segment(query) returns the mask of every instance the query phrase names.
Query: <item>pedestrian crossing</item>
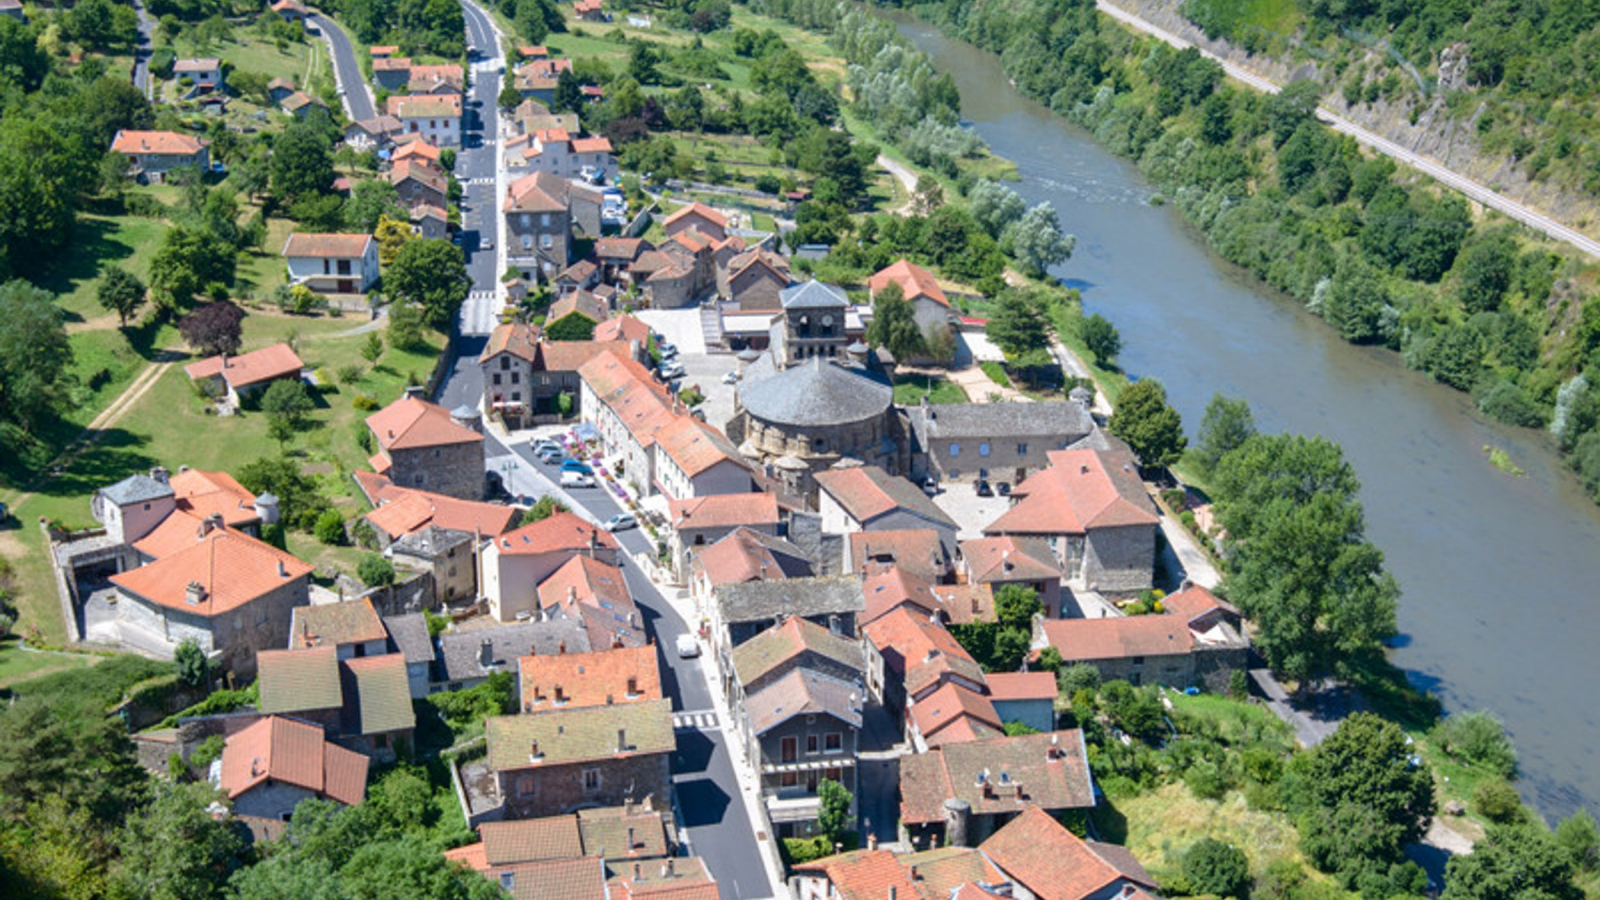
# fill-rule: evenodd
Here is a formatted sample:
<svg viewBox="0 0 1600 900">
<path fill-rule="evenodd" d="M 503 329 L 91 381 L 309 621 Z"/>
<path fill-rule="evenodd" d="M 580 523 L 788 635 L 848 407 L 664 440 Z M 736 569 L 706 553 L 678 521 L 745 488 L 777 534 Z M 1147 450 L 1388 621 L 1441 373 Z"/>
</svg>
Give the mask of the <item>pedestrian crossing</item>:
<svg viewBox="0 0 1600 900">
<path fill-rule="evenodd" d="M 494 185 L 497 179 L 493 176 L 481 176 L 479 177 L 471 177 L 462 179 L 458 179 L 464 186 L 485 185 Z"/>
<path fill-rule="evenodd" d="M 672 718 L 674 728 L 682 730 L 705 730 L 718 728 L 717 716 L 715 710 L 706 710 L 702 711 L 688 711 L 673 713 Z"/>
<path fill-rule="evenodd" d="M 493 299 L 496 295 L 497 291 L 490 289 L 484 290 L 473 290 L 468 293 L 468 300 L 486 300 Z"/>
</svg>

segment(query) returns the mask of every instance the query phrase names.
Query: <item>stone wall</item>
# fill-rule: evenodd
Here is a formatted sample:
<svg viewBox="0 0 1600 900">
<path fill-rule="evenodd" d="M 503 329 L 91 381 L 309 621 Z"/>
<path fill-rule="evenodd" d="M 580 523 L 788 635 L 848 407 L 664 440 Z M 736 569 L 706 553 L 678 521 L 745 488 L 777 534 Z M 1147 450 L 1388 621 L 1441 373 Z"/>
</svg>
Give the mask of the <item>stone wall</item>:
<svg viewBox="0 0 1600 900">
<path fill-rule="evenodd" d="M 669 764 L 669 754 L 661 753 L 559 765 L 547 765 L 497 772 L 499 789 L 508 819 L 522 819 L 564 814 L 583 808 L 643 802 L 648 798 L 658 807 L 667 808 L 671 803 Z M 584 771 L 598 768 L 601 776 L 598 790 L 585 790 Z"/>
<path fill-rule="evenodd" d="M 1086 541 L 1082 580 L 1092 589 L 1111 595 L 1129 595 L 1151 588 L 1153 584 L 1157 525 L 1140 525 L 1114 528 L 1097 528 L 1090 532 Z"/>
<path fill-rule="evenodd" d="M 238 796 L 233 802 L 234 815 L 246 815 L 278 820 L 292 812 L 296 804 L 303 800 L 316 796 L 314 792 L 305 788 L 269 779 L 260 785 Z"/>
<path fill-rule="evenodd" d="M 484 464 L 485 454 L 483 441 L 471 441 L 447 446 L 392 450 L 389 453 L 391 464 L 390 479 L 399 486 L 422 489 L 466 500 L 481 500 L 484 494 L 485 472 Z"/>
</svg>

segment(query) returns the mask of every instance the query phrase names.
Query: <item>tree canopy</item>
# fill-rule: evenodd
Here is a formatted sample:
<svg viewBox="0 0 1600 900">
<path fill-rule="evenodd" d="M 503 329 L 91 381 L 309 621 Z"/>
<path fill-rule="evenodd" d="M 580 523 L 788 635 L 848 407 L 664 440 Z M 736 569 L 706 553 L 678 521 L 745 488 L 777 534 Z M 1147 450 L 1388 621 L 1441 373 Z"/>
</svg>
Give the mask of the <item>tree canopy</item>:
<svg viewBox="0 0 1600 900">
<path fill-rule="evenodd" d="M 1182 430 L 1181 416 L 1168 404 L 1164 386 L 1156 379 L 1142 379 L 1124 389 L 1118 398 L 1109 426 L 1111 433 L 1127 443 L 1142 465 L 1148 467 L 1163 467 L 1172 465 L 1180 459 L 1187 442 Z"/>
<path fill-rule="evenodd" d="M 8 423 L 25 431 L 32 429 L 68 402 L 73 379 L 69 370 L 74 358 L 59 308 L 50 293 L 23 281 L 16 280 L 0 284 L 0 321 L 6 324 L 0 331 L 0 424 Z"/>
<path fill-rule="evenodd" d="M 386 288 L 396 299 L 420 305 L 425 322 L 436 327 L 447 327 L 466 298 L 471 286 L 461 249 L 446 240 L 425 238 L 407 242 L 396 255 L 394 262 L 384 273 Z"/>
<path fill-rule="evenodd" d="M 866 336 L 869 344 L 887 348 L 897 361 L 906 360 L 927 351 L 927 342 L 915 319 L 915 309 L 905 297 L 899 284 L 891 282 L 878 291 L 873 299 L 873 318 Z"/>
</svg>

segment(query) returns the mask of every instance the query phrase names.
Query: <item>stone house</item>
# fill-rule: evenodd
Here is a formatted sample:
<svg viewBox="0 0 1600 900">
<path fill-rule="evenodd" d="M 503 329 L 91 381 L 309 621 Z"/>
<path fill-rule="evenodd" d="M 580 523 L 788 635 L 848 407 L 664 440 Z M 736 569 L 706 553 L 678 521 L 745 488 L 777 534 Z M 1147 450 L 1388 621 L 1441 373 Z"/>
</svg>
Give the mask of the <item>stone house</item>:
<svg viewBox="0 0 1600 900">
<path fill-rule="evenodd" d="M 398 486 L 424 489 L 458 499 L 476 500 L 484 496 L 484 436 L 443 408 L 422 399 L 420 389 L 416 389 L 368 417 L 366 422 L 380 450 L 368 461 L 377 472 Z"/>
<path fill-rule="evenodd" d="M 577 556 L 569 560 L 538 585 L 537 599 L 541 614 L 547 621 L 566 620 L 581 623 L 590 646 L 596 649 L 642 647 L 647 645 L 642 615 L 632 597 L 622 572 L 617 566 L 588 556 Z"/>
<path fill-rule="evenodd" d="M 571 295 L 580 293 L 587 294 L 590 299 L 599 301 L 599 308 L 591 307 L 587 317 L 597 324 L 609 319 L 610 307 L 596 295 L 587 293 L 599 287 L 600 270 L 596 264 L 586 259 L 581 259 L 559 272 L 553 280 L 558 295 L 564 300 Z M 551 314 L 547 314 L 547 323 L 551 322 L 555 307 L 551 306 Z"/>
<path fill-rule="evenodd" d="M 1080 839 L 1050 815 L 1050 806 L 1030 803 L 1012 816 L 979 846 L 983 855 L 1011 881 L 1014 897 L 1036 900 L 1149 900 L 1160 888 L 1156 881 L 1123 846 Z M 982 834 L 982 819 L 975 805 L 971 811 L 972 826 L 967 834 Z M 960 819 L 961 811 L 952 812 L 953 818 Z"/>
<path fill-rule="evenodd" d="M 814 477 L 818 490 L 818 506 L 824 532 L 844 534 L 866 531 L 893 531 L 930 528 L 939 533 L 946 555 L 954 555 L 958 525 L 917 487 L 905 478 L 892 475 L 877 466 L 858 466 L 815 473 Z"/>
<path fill-rule="evenodd" d="M 543 621 L 529 621 L 492 627 L 442 633 L 437 639 L 438 652 L 431 674 L 430 691 L 457 691 L 470 688 L 482 683 L 494 672 L 515 673 L 518 659 L 530 655 L 541 656 L 588 652 L 591 648 L 583 622 L 570 619 L 554 619 Z"/>
<path fill-rule="evenodd" d="M 344 805 L 355 805 L 363 801 L 369 763 L 366 757 L 325 740 L 321 726 L 280 716 L 265 716 L 227 737 L 220 760 L 213 764 L 211 781 L 228 796 L 233 815 L 287 822 L 298 802 L 310 798 L 328 799 Z"/>
<path fill-rule="evenodd" d="M 465 73 L 459 64 L 440 64 L 436 65 L 412 65 L 409 70 L 406 92 L 413 95 L 439 95 L 454 94 L 459 96 L 464 92 L 466 85 Z"/>
<path fill-rule="evenodd" d="M 461 135 L 462 97 L 454 92 L 440 95 L 429 94 L 392 96 L 387 99 L 386 113 L 398 119 L 405 133 L 418 134 L 437 147 L 459 146 Z"/>
<path fill-rule="evenodd" d="M 1130 455 L 1122 451 L 1072 450 L 1049 452 L 1050 466 L 1026 479 L 1013 490 L 1011 509 L 983 529 L 984 535 L 1032 537 L 1049 542 L 1067 580 L 1106 594 L 1129 595 L 1152 587 L 1159 520 L 1154 505 L 1139 478 Z"/>
<path fill-rule="evenodd" d="M 369 234 L 318 234 L 294 233 L 289 236 L 281 253 L 287 264 L 289 284 L 303 286 L 320 293 L 354 294 L 367 292 L 379 279 L 379 264 L 377 241 Z"/>
<path fill-rule="evenodd" d="M 477 597 L 477 537 L 471 532 L 428 525 L 403 535 L 388 546 L 388 553 L 396 568 L 407 572 L 426 573 L 431 577 L 433 588 L 432 605 L 438 608 Z"/>
<path fill-rule="evenodd" d="M 818 792 L 822 779 L 835 781 L 850 791 L 853 800 L 858 790 L 856 771 L 857 739 L 861 727 L 865 690 L 859 679 L 846 681 L 804 667 L 795 669 L 745 696 L 740 725 L 750 758 L 759 761 L 764 805 L 779 836 L 806 836 L 815 832 L 820 805 Z"/>
<path fill-rule="evenodd" d="M 860 579 L 852 574 L 841 575 L 726 584 L 718 588 L 710 608 L 712 642 L 723 658 L 730 659 L 734 649 L 787 617 L 803 618 L 845 637 L 857 636 L 857 618 L 864 608 Z"/>
<path fill-rule="evenodd" d="M 448 211 L 442 207 L 428 204 L 418 204 L 411 207 L 409 218 L 414 232 L 420 237 L 428 239 L 443 239 L 448 237 L 449 233 Z"/>
<path fill-rule="evenodd" d="M 301 607 L 294 610 L 288 648 L 292 650 L 331 647 L 335 649 L 338 661 L 387 653 L 389 634 L 368 597 L 355 600 Z"/>
<path fill-rule="evenodd" d="M 442 207 L 447 203 L 448 189 L 448 178 L 442 170 L 423 159 L 408 158 L 395 161 L 385 177 L 395 188 L 402 203 L 409 207 L 421 205 Z"/>
<path fill-rule="evenodd" d="M 311 566 L 269 544 L 222 524 L 220 513 L 202 520 L 186 515 L 169 515 L 136 546 L 142 557 L 154 557 L 147 564 L 110 576 L 117 593 L 115 616 L 125 642 L 171 656 L 181 642 L 191 638 L 225 670 L 245 678 L 254 674 L 256 652 L 286 645 L 293 608 L 308 605 Z M 140 522 L 148 514 L 141 508 L 135 520 Z"/>
<path fill-rule="evenodd" d="M 614 536 L 571 513 L 561 512 L 539 522 L 535 522 L 496 537 L 483 550 L 483 594 L 488 600 L 490 612 L 499 621 L 508 623 L 539 614 L 538 585 L 574 556 L 585 556 L 611 566 L 617 565 L 621 548 Z"/>
<path fill-rule="evenodd" d="M 957 314 L 946 295 L 931 272 L 907 260 L 902 259 L 869 277 L 867 284 L 870 299 L 875 302 L 879 292 L 890 284 L 898 284 L 904 299 L 911 303 L 915 320 L 923 334 L 931 338 L 937 330 L 950 331 L 952 317 Z"/>
<path fill-rule="evenodd" d="M 282 77 L 275 77 L 267 83 L 267 95 L 270 102 L 274 105 L 281 104 L 286 98 L 294 93 L 296 89 L 292 81 Z"/>
<path fill-rule="evenodd" d="M 210 472 L 182 467 L 175 477 L 159 466 L 148 474 L 138 473 L 97 491 L 91 501 L 91 515 L 105 526 L 107 539 L 116 544 L 128 546 L 133 552 L 132 563 L 143 562 L 185 547 L 197 537 L 204 521 L 216 515 L 223 526 L 253 537 L 259 537 L 260 526 L 278 521 L 277 500 L 271 494 L 253 495 L 225 472 Z"/>
<path fill-rule="evenodd" d="M 1227 690 L 1232 672 L 1248 666 L 1249 642 L 1243 635 L 1237 611 L 1199 586 L 1192 586 L 1163 600 L 1166 613 L 1089 619 L 1035 620 L 1032 647 L 1035 652 L 1054 646 L 1068 665 L 1081 663 L 1094 666 L 1105 680 L 1121 679 L 1135 685 L 1151 683 L 1181 688 L 1196 686 L 1218 693 Z"/>
<path fill-rule="evenodd" d="M 514 86 L 525 102 L 530 100 L 546 107 L 553 101 L 560 73 L 571 70 L 572 64 L 570 59 L 545 57 L 531 60 L 517 67 L 514 74 Z"/>
<path fill-rule="evenodd" d="M 667 236 L 672 237 L 686 231 L 696 231 L 707 238 L 720 241 L 726 237 L 727 217 L 709 206 L 697 201 L 681 207 L 666 217 L 663 223 Z"/>
<path fill-rule="evenodd" d="M 305 365 L 289 345 L 281 343 L 235 356 L 224 354 L 206 358 L 186 366 L 184 370 L 191 381 L 207 382 L 213 396 L 224 397 L 231 406 L 237 407 L 245 401 L 264 392 L 275 380 L 300 380 Z"/>
<path fill-rule="evenodd" d="M 968 540 L 960 543 L 958 570 L 966 584 L 984 586 L 991 593 L 1006 585 L 1019 585 L 1036 591 L 1047 618 L 1062 617 L 1061 587 L 1062 571 L 1046 541 L 1034 538 L 1006 536 Z"/>
<path fill-rule="evenodd" d="M 125 129 L 116 132 L 110 150 L 128 158 L 129 174 L 141 182 L 161 183 L 171 170 L 188 167 L 203 173 L 210 170 L 209 140 L 191 135 L 169 131 L 142 131 Z"/>
<path fill-rule="evenodd" d="M 956 684 L 973 693 L 982 694 L 987 690 L 983 669 L 942 625 L 906 608 L 898 608 L 865 625 L 861 630 L 881 661 L 875 664 L 869 656 L 869 686 L 887 709 L 900 713 L 947 684 Z"/>
<path fill-rule="evenodd" d="M 507 233 L 509 265 L 521 270 L 524 278 L 533 279 L 540 273 L 547 280 L 573 262 L 572 245 L 575 232 L 595 238 L 599 236 L 601 198 L 598 192 L 544 172 L 535 172 L 516 179 L 507 187 L 507 195 L 502 205 Z"/>
<path fill-rule="evenodd" d="M 937 847 L 920 852 L 897 854 L 885 849 L 865 849 L 841 853 L 793 866 L 790 883 L 796 900 L 841 900 L 845 898 L 938 898 L 942 900 L 983 900 L 998 897 L 1012 897 L 1011 884 L 977 849 L 966 847 Z"/>
<path fill-rule="evenodd" d="M 842 359 L 851 340 L 848 330 L 850 303 L 845 291 L 837 286 L 814 280 L 809 280 L 783 288 L 779 294 L 782 316 L 772 324 L 769 334 L 769 344 L 773 359 L 784 366 L 816 357 Z"/>
<path fill-rule="evenodd" d="M 720 540 L 740 527 L 775 536 L 778 530 L 779 518 L 777 499 L 773 494 L 761 492 L 700 496 L 668 501 L 668 518 L 670 530 L 668 544 L 676 577 L 681 584 L 687 582 L 694 553 Z"/>
<path fill-rule="evenodd" d="M 646 803 L 665 806 L 671 802 L 670 757 L 676 746 L 669 701 L 663 699 L 646 702 L 549 710 L 537 713 L 494 717 L 486 720 L 487 767 L 495 776 L 496 788 L 507 819 L 521 819 L 571 812 L 585 807 Z"/>
<path fill-rule="evenodd" d="M 290 715 L 321 725 L 337 743 L 382 760 L 392 759 L 409 743 L 415 724 L 407 660 L 401 654 L 381 652 L 375 655 L 339 658 L 339 647 L 330 644 L 301 649 L 262 651 L 257 657 L 259 694 L 257 709 L 266 714 Z M 383 641 L 377 642 L 380 649 L 387 649 L 387 630 Z"/>
<path fill-rule="evenodd" d="M 1052 813 L 1093 808 L 1095 796 L 1082 733 L 1075 729 L 950 744 L 901 758 L 900 811 L 902 836 L 917 846 L 947 845 L 962 846 L 982 842 L 1027 809 Z"/>
<path fill-rule="evenodd" d="M 746 250 L 733 257 L 726 266 L 719 268 L 719 293 L 742 311 L 779 311 L 782 307 L 780 295 L 792 282 L 787 259 L 761 245 Z"/>
<path fill-rule="evenodd" d="M 545 331 L 556 339 L 581 335 L 581 339 L 591 339 L 595 328 L 599 323 L 605 321 L 609 314 L 608 306 L 592 294 L 574 285 L 572 289 L 566 292 L 550 306 L 546 314 Z M 562 278 L 558 274 L 556 281 L 559 287 Z M 569 272 L 581 262 L 563 272 Z M 570 322 L 566 321 L 572 317 L 578 317 Z"/>
<path fill-rule="evenodd" d="M 301 91 L 297 90 L 290 94 L 279 103 L 280 108 L 288 114 L 297 119 L 304 119 L 316 112 L 329 113 L 325 101 Z"/>
<path fill-rule="evenodd" d="M 383 623 L 389 637 L 391 651 L 400 655 L 405 662 L 409 690 L 412 699 L 420 699 L 432 692 L 432 670 L 436 655 L 436 650 L 425 616 L 420 612 L 384 617 Z"/>
<path fill-rule="evenodd" d="M 619 341 L 543 341 L 537 327 L 527 323 L 508 323 L 496 327 L 478 360 L 484 383 L 483 408 L 491 415 L 500 417 L 510 429 L 523 428 L 529 416 L 559 413 L 558 397 L 569 394 L 574 403 L 574 411 L 580 411 L 583 397 L 580 370 L 595 357 L 609 353 L 639 361 L 648 358 L 643 344 Z"/>
<path fill-rule="evenodd" d="M 813 577 L 816 573 L 810 559 L 802 549 L 789 541 L 747 527 L 738 527 L 725 537 L 706 547 L 691 550 L 689 584 L 691 596 L 701 603 L 707 603 L 720 586 L 760 580 Z"/>
<path fill-rule="evenodd" d="M 642 254 L 656 249 L 650 241 L 641 238 L 619 237 L 601 237 L 595 242 L 592 257 L 600 269 L 600 278 L 603 282 L 610 283 L 619 279 L 637 260 Z"/>
<path fill-rule="evenodd" d="M 404 90 L 410 82 L 411 59 L 403 57 L 373 57 L 372 62 L 372 75 L 377 87 L 386 91 L 395 92 Z"/>
<path fill-rule="evenodd" d="M 1028 403 L 929 404 L 925 397 L 922 403 L 907 410 L 913 438 L 911 477 L 919 481 L 929 477 L 946 482 L 973 482 L 983 480 L 1019 484 L 1030 475 L 1048 466 L 1050 453 L 1097 442 L 1100 436 L 1088 408 L 1073 400 Z"/>
<path fill-rule="evenodd" d="M 459 499 L 441 494 L 395 485 L 387 478 L 376 473 L 356 472 L 352 476 L 373 508 L 361 517 L 372 527 L 379 550 L 387 550 L 407 536 L 432 528 L 488 537 L 502 533 L 510 528 L 517 514 L 515 508 L 497 504 Z"/>
<path fill-rule="evenodd" d="M 391 144 L 394 136 L 402 132 L 403 128 L 402 124 L 397 118 L 385 114 L 362 120 L 350 122 L 343 128 L 343 139 L 346 145 L 361 151 L 376 150 L 386 148 Z"/>
</svg>

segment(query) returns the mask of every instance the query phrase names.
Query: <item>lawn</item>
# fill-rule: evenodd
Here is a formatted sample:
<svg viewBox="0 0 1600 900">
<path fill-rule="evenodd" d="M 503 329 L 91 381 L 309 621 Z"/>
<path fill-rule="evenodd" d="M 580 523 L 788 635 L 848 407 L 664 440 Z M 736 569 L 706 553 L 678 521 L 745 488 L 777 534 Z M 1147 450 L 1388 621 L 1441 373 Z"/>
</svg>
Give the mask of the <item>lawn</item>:
<svg viewBox="0 0 1600 900">
<path fill-rule="evenodd" d="M 1133 798 L 1116 799 L 1113 812 L 1105 811 L 1096 815 L 1119 815 L 1125 822 L 1126 835 L 1122 842 L 1149 871 L 1159 877 L 1179 873 L 1182 853 L 1201 838 L 1212 837 L 1243 849 L 1250 860 L 1252 873 L 1259 876 L 1269 864 L 1282 858 L 1305 862 L 1298 848 L 1298 833 L 1284 813 L 1253 811 L 1238 791 L 1229 792 L 1218 802 L 1195 797 L 1184 783 L 1173 783 Z"/>
<path fill-rule="evenodd" d="M 110 315 L 96 300 L 97 279 L 107 265 L 118 264 L 143 280 L 148 280 L 150 261 L 169 226 L 161 220 L 128 215 L 106 215 L 89 213 L 78 216 L 73 245 L 73 252 L 64 256 L 39 282 L 40 286 L 56 294 L 59 305 L 66 311 L 68 328 Z"/>
<path fill-rule="evenodd" d="M 901 375 L 895 379 L 894 396 L 895 403 L 904 406 L 913 406 L 919 404 L 924 395 L 928 396 L 929 402 L 935 404 L 947 404 L 966 403 L 969 399 L 964 390 L 960 386 L 941 377 L 915 373 Z"/>
<path fill-rule="evenodd" d="M 57 672 L 89 667 L 105 657 L 82 654 L 24 650 L 19 647 L 20 638 L 13 637 L 0 640 L 0 691 L 22 681 Z"/>
</svg>

